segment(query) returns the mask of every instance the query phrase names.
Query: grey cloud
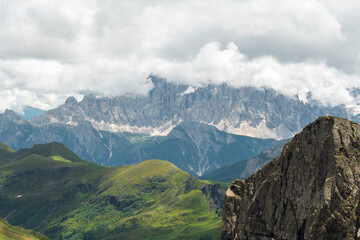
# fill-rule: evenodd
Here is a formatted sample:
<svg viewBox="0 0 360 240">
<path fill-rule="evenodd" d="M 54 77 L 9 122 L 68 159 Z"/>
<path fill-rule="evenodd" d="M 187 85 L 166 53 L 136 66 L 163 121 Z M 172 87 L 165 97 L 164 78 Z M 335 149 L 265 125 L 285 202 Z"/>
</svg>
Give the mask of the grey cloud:
<svg viewBox="0 0 360 240">
<path fill-rule="evenodd" d="M 33 102 L 47 108 L 54 107 L 68 96 L 89 92 L 101 95 L 119 95 L 127 93 L 146 94 L 152 86 L 146 79 L 151 72 L 167 77 L 171 81 L 199 84 L 206 82 L 220 83 L 226 81 L 235 86 L 252 85 L 258 87 L 274 87 L 283 93 L 292 96 L 312 91 L 314 97 L 325 104 L 355 103 L 345 88 L 360 86 L 360 4 L 358 0 L 349 0 L 345 2 L 337 0 L 319 0 L 315 1 L 297 0 L 256 0 L 252 1 L 220 0 L 199 1 L 195 0 L 178 1 L 160 0 L 148 1 L 72 0 L 56 1 L 34 0 L 20 0 L 16 1 L 0 1 L 0 92 L 13 102 L 6 101 L 0 106 L 0 110 L 8 106 L 15 107 Z M 235 43 L 229 48 L 223 47 L 232 42 Z M 212 51 L 205 52 L 209 47 L 213 47 Z M 334 101 L 334 95 L 340 100 Z M 256 69 L 255 73 L 249 69 Z"/>
</svg>

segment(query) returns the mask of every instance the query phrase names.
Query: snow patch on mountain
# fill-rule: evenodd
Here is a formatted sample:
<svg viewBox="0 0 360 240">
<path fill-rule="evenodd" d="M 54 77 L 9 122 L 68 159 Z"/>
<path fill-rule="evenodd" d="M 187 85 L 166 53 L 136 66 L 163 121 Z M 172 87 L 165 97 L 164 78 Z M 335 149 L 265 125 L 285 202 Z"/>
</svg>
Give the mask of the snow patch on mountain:
<svg viewBox="0 0 360 240">
<path fill-rule="evenodd" d="M 140 127 L 131 125 L 124 124 L 124 125 L 105 122 L 106 121 L 96 121 L 92 119 L 90 121 L 94 127 L 95 129 L 108 131 L 113 132 L 129 132 L 133 133 L 146 134 L 152 136 L 166 136 L 170 133 L 172 129 L 178 125 L 181 121 L 181 120 L 175 123 L 172 121 L 168 121 L 166 122 L 162 125 L 158 127 L 144 126 Z"/>
<path fill-rule="evenodd" d="M 266 124 L 266 119 L 262 120 L 260 124 L 256 126 L 252 126 L 249 122 L 244 122 L 246 121 L 241 122 L 239 127 L 235 127 L 226 119 L 222 119 L 219 123 L 215 124 L 213 122 L 208 125 L 210 125 L 214 126 L 218 129 L 222 131 L 226 131 L 226 132 L 239 135 L 243 135 L 252 137 L 261 138 L 271 138 L 276 139 L 278 140 L 287 138 L 295 134 L 299 131 L 302 129 L 298 129 L 298 131 L 292 132 L 288 130 L 284 124 L 280 124 L 278 127 L 274 128 L 268 128 Z"/>
</svg>

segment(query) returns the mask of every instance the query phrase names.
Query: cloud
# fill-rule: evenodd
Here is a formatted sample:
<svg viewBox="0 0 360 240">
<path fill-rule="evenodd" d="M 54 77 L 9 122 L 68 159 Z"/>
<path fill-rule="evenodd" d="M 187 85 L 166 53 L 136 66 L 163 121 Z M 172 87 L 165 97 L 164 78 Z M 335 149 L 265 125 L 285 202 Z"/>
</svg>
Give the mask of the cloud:
<svg viewBox="0 0 360 240">
<path fill-rule="evenodd" d="M 146 79 L 150 73 L 156 73 L 172 81 L 195 84 L 227 82 L 234 86 L 271 87 L 289 96 L 304 96 L 310 90 L 313 97 L 325 104 L 354 103 L 354 99 L 349 94 L 346 88 L 359 87 L 360 65 L 360 14 L 360 3 L 356 0 L 343 1 L 335 0 L 273 0 L 238 1 L 234 0 L 215 0 L 203 1 L 193 0 L 177 1 L 173 0 L 133 1 L 66 0 L 62 1 L 28 0 L 8 1 L 0 1 L 0 93 L 12 100 L 4 101 L 0 107 L 0 111 L 6 108 L 16 108 L 33 103 L 44 108 L 52 108 L 64 101 L 67 96 L 74 95 L 80 97 L 86 93 L 115 96 L 127 93 L 146 94 L 152 86 Z"/>
<path fill-rule="evenodd" d="M 19 113 L 22 113 L 23 106 L 33 106 L 42 109 L 49 109 L 50 107 L 58 105 L 64 103 L 60 100 L 62 100 L 64 96 L 59 98 L 59 94 L 47 93 L 43 94 L 39 93 L 35 93 L 31 91 L 23 90 L 16 88 L 9 90 L 0 90 L 0 110 L 11 109 Z"/>
<path fill-rule="evenodd" d="M 212 42 L 205 45 L 193 60 L 186 62 L 162 62 L 154 71 L 163 77 L 181 83 L 204 85 L 209 83 L 214 84 L 220 84 L 225 82 L 234 87 L 251 86 L 258 88 L 272 88 L 289 97 L 293 97 L 298 96 L 305 101 L 308 92 L 312 92 L 312 98 L 319 101 L 324 104 L 333 106 L 341 104 L 354 104 L 355 99 L 351 95 L 348 90 L 355 87 L 359 87 L 360 83 L 360 77 L 353 75 L 345 74 L 332 67 L 327 66 L 326 63 L 319 61 L 306 61 L 294 63 L 281 63 L 275 57 L 266 56 L 250 59 L 239 51 L 238 47 L 233 43 L 228 44 L 226 48 L 222 49 L 220 44 L 216 42 Z"/>
</svg>

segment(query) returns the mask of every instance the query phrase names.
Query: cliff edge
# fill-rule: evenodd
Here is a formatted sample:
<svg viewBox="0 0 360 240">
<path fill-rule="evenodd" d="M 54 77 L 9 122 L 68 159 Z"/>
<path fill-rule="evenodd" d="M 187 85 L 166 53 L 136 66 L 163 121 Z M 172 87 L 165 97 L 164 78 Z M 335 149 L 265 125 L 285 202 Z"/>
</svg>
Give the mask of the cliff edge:
<svg viewBox="0 0 360 240">
<path fill-rule="evenodd" d="M 357 239 L 360 235 L 360 211 L 359 204 L 360 194 L 359 190 L 360 186 L 359 178 L 360 174 L 360 126 L 353 122 L 340 118 L 327 116 L 319 118 L 307 126 L 289 142 L 285 146 L 280 157 L 273 160 L 256 173 L 244 180 L 236 180 L 231 184 L 226 193 L 223 217 L 223 228 L 221 239 Z"/>
</svg>

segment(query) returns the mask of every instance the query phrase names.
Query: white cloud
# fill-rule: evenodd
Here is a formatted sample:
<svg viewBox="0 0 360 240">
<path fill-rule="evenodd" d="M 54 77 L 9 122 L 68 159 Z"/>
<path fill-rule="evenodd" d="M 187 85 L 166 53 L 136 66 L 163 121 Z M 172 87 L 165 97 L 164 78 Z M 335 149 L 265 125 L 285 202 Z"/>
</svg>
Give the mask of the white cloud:
<svg viewBox="0 0 360 240">
<path fill-rule="evenodd" d="M 234 87 L 249 86 L 260 88 L 272 88 L 287 96 L 292 97 L 298 95 L 303 98 L 310 90 L 313 98 L 327 105 L 336 105 L 344 103 L 353 104 L 355 99 L 349 94 L 348 89 L 354 87 L 360 87 L 360 77 L 353 75 L 345 74 L 332 67 L 328 67 L 324 62 L 312 61 L 306 61 L 294 63 L 280 63 L 277 59 L 267 56 L 256 58 L 251 60 L 245 55 L 240 52 L 235 44 L 231 43 L 223 50 L 219 43 L 214 42 L 206 44 L 192 61 L 184 62 L 163 62 L 153 71 L 159 74 L 159 75 L 177 82 L 186 82 L 189 84 L 198 84 L 200 85 L 209 83 L 218 84 L 225 82 Z"/>
<path fill-rule="evenodd" d="M 22 108 L 27 105 L 36 107 L 42 109 L 49 109 L 50 107 L 58 105 L 64 103 L 60 100 L 62 100 L 64 96 L 59 97 L 59 94 L 45 93 L 45 94 L 30 92 L 32 91 L 23 90 L 16 88 L 9 90 L 0 90 L 0 110 L 11 109 L 19 113 L 22 113 Z"/>
<path fill-rule="evenodd" d="M 356 0 L 343 1 L 307 0 L 256 0 L 252 1 L 220 0 L 199 1 L 195 0 L 176 1 L 162 0 L 146 1 L 76 0 L 52 1 L 40 0 L 0 1 L 0 92 L 9 99 L 1 103 L 0 111 L 6 108 L 19 108 L 27 104 L 51 108 L 64 101 L 67 96 L 74 95 L 79 96 L 90 92 L 100 95 L 120 95 L 128 92 L 144 94 L 152 87 L 146 78 L 152 71 L 173 81 L 200 84 L 208 82 L 220 83 L 225 81 L 234 86 L 250 85 L 257 87 L 271 87 L 289 96 L 305 96 L 307 91 L 311 91 L 314 98 L 331 105 L 354 102 L 345 88 L 359 86 L 360 66 L 360 14 L 360 2 Z"/>
</svg>

